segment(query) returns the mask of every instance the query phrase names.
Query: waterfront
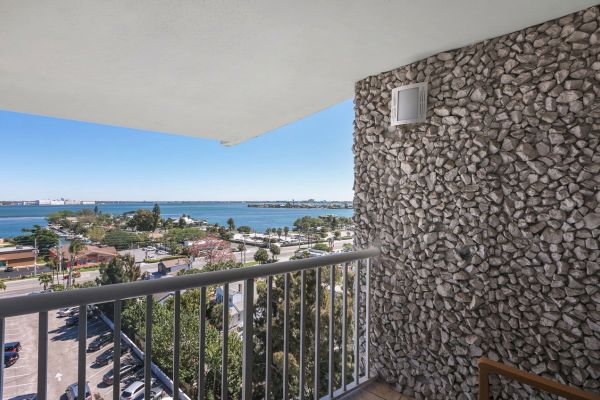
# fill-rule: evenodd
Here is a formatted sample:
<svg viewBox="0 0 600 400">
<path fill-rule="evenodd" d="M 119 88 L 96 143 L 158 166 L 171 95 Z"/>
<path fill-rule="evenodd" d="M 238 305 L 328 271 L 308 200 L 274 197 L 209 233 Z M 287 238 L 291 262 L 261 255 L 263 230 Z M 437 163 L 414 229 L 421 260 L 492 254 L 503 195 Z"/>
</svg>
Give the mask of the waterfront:
<svg viewBox="0 0 600 400">
<path fill-rule="evenodd" d="M 244 225 L 249 226 L 257 231 L 262 232 L 267 228 L 275 228 L 287 226 L 291 228 L 296 219 L 303 216 L 317 216 L 327 214 L 349 217 L 353 215 L 353 209 L 301 208 L 256 208 L 248 207 L 246 202 L 178 202 L 174 203 L 164 202 L 159 202 L 163 218 L 177 218 L 183 214 L 188 215 L 193 218 L 205 220 L 210 224 L 216 223 L 225 225 L 228 218 L 233 218 L 237 226 Z M 45 217 L 51 213 L 64 210 L 76 211 L 83 209 L 94 209 L 92 205 L 41 206 L 33 205 L 31 206 L 0 206 L 0 237 L 11 237 L 21 234 L 22 228 L 30 228 L 34 225 L 46 225 Z M 101 212 L 116 215 L 142 208 L 151 209 L 155 203 L 147 202 L 133 202 L 129 203 L 117 203 L 99 204 L 98 208 Z"/>
</svg>

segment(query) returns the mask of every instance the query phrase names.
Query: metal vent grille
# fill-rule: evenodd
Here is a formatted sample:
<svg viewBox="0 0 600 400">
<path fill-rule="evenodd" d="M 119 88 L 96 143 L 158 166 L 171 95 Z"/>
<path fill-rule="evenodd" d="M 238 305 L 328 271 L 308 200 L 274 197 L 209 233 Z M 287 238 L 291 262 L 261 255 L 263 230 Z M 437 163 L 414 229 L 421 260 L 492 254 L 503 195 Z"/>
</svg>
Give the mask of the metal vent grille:
<svg viewBox="0 0 600 400">
<path fill-rule="evenodd" d="M 426 121 L 427 107 L 427 82 L 421 82 L 392 89 L 391 118 L 391 126 L 415 123 L 421 123 Z"/>
</svg>

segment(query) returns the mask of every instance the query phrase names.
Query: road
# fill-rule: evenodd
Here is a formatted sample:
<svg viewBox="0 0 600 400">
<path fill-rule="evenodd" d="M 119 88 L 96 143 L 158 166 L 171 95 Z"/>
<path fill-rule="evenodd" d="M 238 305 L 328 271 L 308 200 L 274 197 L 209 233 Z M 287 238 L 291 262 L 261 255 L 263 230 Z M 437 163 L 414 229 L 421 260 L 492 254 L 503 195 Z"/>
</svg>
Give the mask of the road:
<svg viewBox="0 0 600 400">
<path fill-rule="evenodd" d="M 35 277 L 27 279 L 10 281 L 5 282 L 6 286 L 6 290 L 0 292 L 0 298 L 9 297 L 13 297 L 43 290 L 43 288 Z M 281 247 L 281 254 L 278 256 L 278 260 L 283 261 L 289 260 L 298 250 L 298 246 Z M 81 277 L 75 280 L 76 284 L 95 280 L 99 275 L 99 270 L 81 272 Z M 255 252 L 260 248 L 258 247 L 246 245 L 245 262 L 253 261 Z M 142 273 L 147 272 L 151 273 L 157 271 L 158 267 L 158 263 L 141 264 Z M 345 244 L 352 244 L 353 240 L 350 239 L 346 240 L 339 240 L 334 243 L 334 250 L 341 250 Z M 241 262 L 241 252 L 234 251 L 236 261 Z M 235 243 L 231 248 L 238 249 Z M 61 276 L 60 282 L 65 284 Z M 204 264 L 200 261 L 200 266 Z M 306 249 L 306 246 L 301 247 Z"/>
</svg>

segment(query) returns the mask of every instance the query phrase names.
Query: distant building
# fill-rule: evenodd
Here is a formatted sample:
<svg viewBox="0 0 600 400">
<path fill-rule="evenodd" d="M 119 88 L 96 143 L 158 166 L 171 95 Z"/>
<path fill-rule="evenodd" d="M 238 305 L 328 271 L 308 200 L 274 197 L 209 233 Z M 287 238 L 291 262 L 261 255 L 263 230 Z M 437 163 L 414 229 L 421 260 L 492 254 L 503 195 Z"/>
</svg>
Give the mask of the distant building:
<svg viewBox="0 0 600 400">
<path fill-rule="evenodd" d="M 164 275 L 176 272 L 180 270 L 186 270 L 190 268 L 190 262 L 189 258 L 178 258 L 176 259 L 166 260 L 158 262 L 158 272 Z"/>
<path fill-rule="evenodd" d="M 84 249 L 75 256 L 75 263 L 74 267 L 91 266 L 112 261 L 117 255 L 117 250 L 113 247 L 102 247 L 87 245 Z M 70 267 L 71 254 L 69 251 L 69 246 L 61 246 L 62 259 L 66 262 L 67 267 Z M 48 251 L 52 258 L 58 258 L 57 249 L 53 248 Z"/>
<path fill-rule="evenodd" d="M 9 266 L 14 267 L 29 266 L 34 265 L 35 261 L 35 257 L 34 248 L 30 246 L 16 246 L 14 247 L 6 247 L 0 248 L 0 267 L 4 267 Z"/>
</svg>

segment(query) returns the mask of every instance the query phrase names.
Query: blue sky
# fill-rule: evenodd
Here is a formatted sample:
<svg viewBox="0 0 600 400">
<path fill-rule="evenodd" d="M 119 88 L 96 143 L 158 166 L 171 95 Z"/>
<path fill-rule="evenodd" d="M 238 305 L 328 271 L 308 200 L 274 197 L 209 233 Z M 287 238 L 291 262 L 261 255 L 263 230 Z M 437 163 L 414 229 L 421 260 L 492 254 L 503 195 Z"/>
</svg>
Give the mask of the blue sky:
<svg viewBox="0 0 600 400">
<path fill-rule="evenodd" d="M 304 119 L 233 147 L 225 147 L 215 141 L 1 111 L 0 113 L 0 200 L 23 200 L 53 198 L 108 200 L 261 200 L 303 199 L 351 200 L 353 180 L 352 129 L 353 114 L 352 101 L 348 100 Z"/>
</svg>

